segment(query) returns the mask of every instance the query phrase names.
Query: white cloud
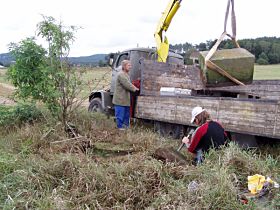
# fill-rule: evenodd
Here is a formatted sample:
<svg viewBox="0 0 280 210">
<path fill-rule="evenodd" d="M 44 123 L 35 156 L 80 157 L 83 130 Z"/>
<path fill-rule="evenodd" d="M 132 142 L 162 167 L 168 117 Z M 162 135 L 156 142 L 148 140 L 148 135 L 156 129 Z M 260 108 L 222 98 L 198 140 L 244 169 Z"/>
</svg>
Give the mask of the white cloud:
<svg viewBox="0 0 280 210">
<path fill-rule="evenodd" d="M 105 1 L 93 0 L 68 1 L 64 0 L 24 0 L 10 0 L 1 2 L 0 23 L 1 29 L 0 38 L 0 53 L 7 52 L 7 44 L 11 42 L 17 42 L 24 38 L 35 34 L 36 24 L 43 19 L 40 14 L 52 16 L 58 20 L 62 20 L 66 25 L 75 25 L 83 27 L 76 35 L 76 42 L 72 45 L 71 55 L 75 56 L 90 55 L 98 53 L 106 53 L 137 46 L 148 47 L 155 46 L 153 34 L 162 13 L 170 0 L 109 0 Z M 189 42 L 194 44 L 208 40 L 217 38 L 223 31 L 223 21 L 227 0 L 214 0 L 210 1 L 202 0 L 183 0 L 180 8 L 173 20 L 167 33 L 167 36 L 171 44 Z M 277 26 L 277 21 L 280 20 L 280 14 L 278 11 L 280 5 L 279 1 L 275 0 L 258 1 L 252 0 L 236 0 L 235 5 L 237 20 L 237 38 L 252 38 L 264 36 L 280 36 L 280 30 Z"/>
</svg>

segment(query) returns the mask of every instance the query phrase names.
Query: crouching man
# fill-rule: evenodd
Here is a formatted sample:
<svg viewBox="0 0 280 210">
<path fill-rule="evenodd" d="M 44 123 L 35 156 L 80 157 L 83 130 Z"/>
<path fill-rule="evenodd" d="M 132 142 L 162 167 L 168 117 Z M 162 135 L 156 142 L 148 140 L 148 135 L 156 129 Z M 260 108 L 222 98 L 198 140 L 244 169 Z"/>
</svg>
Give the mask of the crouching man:
<svg viewBox="0 0 280 210">
<path fill-rule="evenodd" d="M 223 127 L 218 122 L 211 120 L 210 115 L 206 110 L 201 107 L 195 107 L 192 111 L 192 116 L 191 123 L 193 123 L 199 127 L 195 130 L 195 131 L 190 139 L 186 137 L 183 138 L 182 142 L 186 144 L 188 148 L 188 151 L 194 154 L 194 163 L 195 165 L 201 163 L 203 159 L 203 153 L 208 152 L 210 148 L 218 148 L 222 145 L 225 145 L 227 141 L 227 135 Z"/>
</svg>

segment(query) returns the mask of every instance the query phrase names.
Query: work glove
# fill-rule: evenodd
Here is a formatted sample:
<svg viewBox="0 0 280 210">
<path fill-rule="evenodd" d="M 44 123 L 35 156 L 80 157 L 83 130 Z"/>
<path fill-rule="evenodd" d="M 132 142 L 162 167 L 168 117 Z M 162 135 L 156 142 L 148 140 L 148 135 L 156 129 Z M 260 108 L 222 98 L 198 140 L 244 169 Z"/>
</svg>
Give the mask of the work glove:
<svg viewBox="0 0 280 210">
<path fill-rule="evenodd" d="M 186 146 L 188 148 L 191 142 L 192 141 L 188 138 L 190 137 L 184 137 L 182 140 L 182 144 L 183 142 Z"/>
</svg>

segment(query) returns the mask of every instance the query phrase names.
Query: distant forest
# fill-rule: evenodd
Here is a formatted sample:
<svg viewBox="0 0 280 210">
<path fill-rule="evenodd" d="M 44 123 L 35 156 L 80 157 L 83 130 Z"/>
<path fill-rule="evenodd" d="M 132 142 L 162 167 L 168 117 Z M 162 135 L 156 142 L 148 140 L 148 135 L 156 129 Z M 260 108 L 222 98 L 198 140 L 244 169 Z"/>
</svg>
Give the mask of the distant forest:
<svg viewBox="0 0 280 210">
<path fill-rule="evenodd" d="M 106 60 L 106 54 L 97 54 L 89 56 L 74 57 L 70 57 L 68 58 L 70 63 L 73 65 L 78 66 L 105 66 L 107 65 Z M 4 54 L 0 54 L 0 65 L 8 67 L 8 65 L 9 67 L 14 60 L 14 59 L 10 53 L 2 53 Z"/>
<path fill-rule="evenodd" d="M 280 38 L 274 37 L 260 37 L 262 38 L 250 39 L 244 39 L 238 40 L 239 46 L 246 49 L 250 52 L 255 55 L 256 60 L 256 64 L 257 63 L 261 65 L 272 64 L 276 64 L 280 63 Z M 171 45 L 170 48 L 178 52 L 182 52 L 186 59 L 188 59 L 190 55 L 193 51 L 205 51 L 210 50 L 217 40 L 211 40 L 195 45 L 193 45 L 187 42 L 183 44 L 181 44 Z M 234 48 L 234 43 L 230 40 L 223 40 L 219 47 L 219 49 L 230 49 Z"/>
</svg>

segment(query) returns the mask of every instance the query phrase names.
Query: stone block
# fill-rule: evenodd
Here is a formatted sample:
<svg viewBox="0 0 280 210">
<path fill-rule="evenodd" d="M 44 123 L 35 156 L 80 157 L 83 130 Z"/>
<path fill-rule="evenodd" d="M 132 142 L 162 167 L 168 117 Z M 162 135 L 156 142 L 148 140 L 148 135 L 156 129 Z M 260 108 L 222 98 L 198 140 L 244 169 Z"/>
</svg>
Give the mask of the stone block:
<svg viewBox="0 0 280 210">
<path fill-rule="evenodd" d="M 254 67 L 254 63 L 255 59 L 254 55 L 245 49 L 241 48 L 235 48 L 233 49 L 217 50 L 214 54 L 210 60 L 217 65 L 223 69 L 232 76 L 245 84 L 249 84 L 253 82 Z M 200 52 L 199 61 L 200 68 L 203 73 L 206 86 L 221 86 L 236 85 L 231 80 L 220 74 L 214 70 L 210 69 L 205 66 L 205 58 L 209 52 L 207 51 Z"/>
</svg>

